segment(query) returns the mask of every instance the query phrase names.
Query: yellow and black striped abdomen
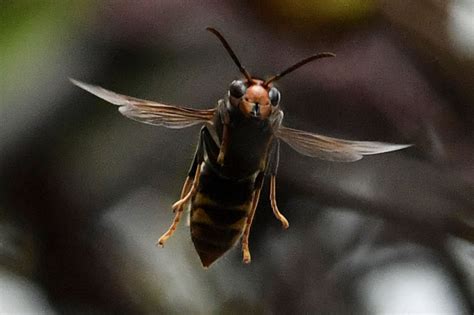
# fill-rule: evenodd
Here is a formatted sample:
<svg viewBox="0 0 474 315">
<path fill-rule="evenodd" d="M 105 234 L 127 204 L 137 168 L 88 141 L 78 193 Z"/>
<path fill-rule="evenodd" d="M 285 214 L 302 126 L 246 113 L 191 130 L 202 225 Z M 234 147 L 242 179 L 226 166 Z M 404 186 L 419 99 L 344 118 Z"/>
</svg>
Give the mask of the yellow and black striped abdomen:
<svg viewBox="0 0 474 315">
<path fill-rule="evenodd" d="M 206 165 L 204 165 L 201 175 L 197 192 L 192 201 L 191 208 L 191 234 L 192 240 L 204 267 L 207 267 L 231 248 L 241 236 L 245 226 L 247 218 L 251 208 L 251 203 L 254 190 L 255 179 L 253 177 L 242 180 L 234 180 L 221 177 Z"/>
</svg>

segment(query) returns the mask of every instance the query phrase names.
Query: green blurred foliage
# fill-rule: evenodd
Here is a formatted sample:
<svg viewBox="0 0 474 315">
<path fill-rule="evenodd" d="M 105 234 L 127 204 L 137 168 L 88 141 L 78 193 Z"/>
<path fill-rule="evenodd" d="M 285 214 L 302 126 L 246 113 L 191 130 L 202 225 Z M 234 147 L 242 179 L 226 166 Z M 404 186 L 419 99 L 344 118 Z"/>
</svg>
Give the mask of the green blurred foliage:
<svg viewBox="0 0 474 315">
<path fill-rule="evenodd" d="M 15 89 L 19 86 L 26 87 L 32 78 L 41 77 L 41 70 L 56 53 L 60 52 L 72 29 L 78 25 L 87 18 L 89 1 L 27 1 L 6 1 L 2 3 L 0 13 L 0 67 L 2 74 L 0 84 L 3 90 Z"/>
<path fill-rule="evenodd" d="M 280 0 L 278 1 L 272 1 L 271 5 L 278 15 L 283 16 L 298 23 L 316 25 L 325 25 L 329 24 L 333 25 L 348 24 L 354 23 L 371 16 L 376 10 L 376 1 L 372 0 L 326 0 L 322 1 L 306 0 L 293 1 L 289 0 Z"/>
</svg>

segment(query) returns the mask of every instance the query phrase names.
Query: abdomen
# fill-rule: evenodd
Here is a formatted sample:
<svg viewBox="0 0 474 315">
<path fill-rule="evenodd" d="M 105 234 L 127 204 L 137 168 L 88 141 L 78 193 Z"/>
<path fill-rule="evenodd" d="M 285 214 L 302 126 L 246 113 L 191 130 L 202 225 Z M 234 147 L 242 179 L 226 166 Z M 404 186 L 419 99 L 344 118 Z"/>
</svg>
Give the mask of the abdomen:
<svg viewBox="0 0 474 315">
<path fill-rule="evenodd" d="M 254 190 L 255 180 L 254 176 L 244 179 L 230 179 L 219 176 L 216 171 L 205 164 L 201 173 L 198 188 L 196 194 L 193 198 L 191 206 L 191 234 L 192 240 L 204 267 L 207 267 L 231 248 L 239 240 L 245 227 L 246 221 L 250 211 L 252 198 Z"/>
</svg>

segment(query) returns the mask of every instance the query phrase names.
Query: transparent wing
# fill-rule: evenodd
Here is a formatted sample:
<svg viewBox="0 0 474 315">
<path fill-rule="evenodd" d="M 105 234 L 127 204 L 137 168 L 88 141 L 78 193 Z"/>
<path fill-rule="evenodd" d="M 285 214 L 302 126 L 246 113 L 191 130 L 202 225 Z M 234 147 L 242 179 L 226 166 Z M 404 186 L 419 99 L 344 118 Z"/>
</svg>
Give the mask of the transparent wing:
<svg viewBox="0 0 474 315">
<path fill-rule="evenodd" d="M 120 113 L 129 118 L 147 124 L 162 126 L 175 129 L 188 127 L 196 124 L 205 123 L 212 123 L 213 117 L 217 109 L 196 109 L 167 105 L 123 95 L 110 91 L 98 86 L 88 84 L 72 79 L 70 79 L 73 84 L 117 106 L 118 104 Z"/>
<path fill-rule="evenodd" d="M 280 139 L 285 142 L 298 152 L 304 155 L 331 161 L 348 162 L 360 160 L 364 155 L 369 155 L 389 152 L 402 149 L 412 145 L 404 145 L 367 141 L 354 141 L 346 140 L 324 136 L 303 131 L 284 127 L 277 128 L 276 136 Z"/>
</svg>

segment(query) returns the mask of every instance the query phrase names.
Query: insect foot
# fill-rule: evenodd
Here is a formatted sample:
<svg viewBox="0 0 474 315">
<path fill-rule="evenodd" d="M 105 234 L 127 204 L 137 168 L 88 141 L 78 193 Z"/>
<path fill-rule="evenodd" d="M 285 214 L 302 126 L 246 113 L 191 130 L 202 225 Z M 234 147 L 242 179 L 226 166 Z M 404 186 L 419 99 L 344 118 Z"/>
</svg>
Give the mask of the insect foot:
<svg viewBox="0 0 474 315">
<path fill-rule="evenodd" d="M 166 235 L 161 236 L 159 240 L 154 244 L 157 246 L 165 247 L 164 246 L 164 244 L 170 236 L 165 234 Z"/>
<path fill-rule="evenodd" d="M 243 263 L 248 264 L 251 262 L 251 257 L 250 252 L 248 248 L 248 247 L 243 249 Z"/>
</svg>

